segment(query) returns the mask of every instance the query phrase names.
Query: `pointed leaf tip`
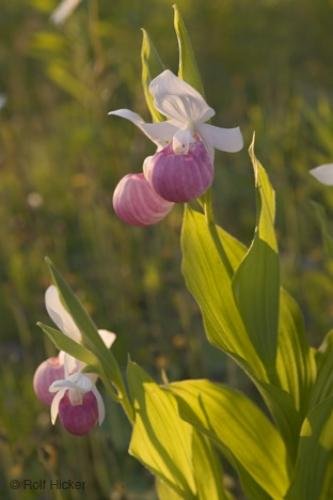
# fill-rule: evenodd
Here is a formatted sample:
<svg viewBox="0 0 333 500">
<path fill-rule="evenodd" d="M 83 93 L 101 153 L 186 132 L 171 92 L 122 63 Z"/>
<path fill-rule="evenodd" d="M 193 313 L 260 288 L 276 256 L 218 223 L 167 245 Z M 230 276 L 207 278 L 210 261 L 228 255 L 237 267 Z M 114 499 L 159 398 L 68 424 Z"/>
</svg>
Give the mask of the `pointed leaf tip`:
<svg viewBox="0 0 333 500">
<path fill-rule="evenodd" d="M 177 38 L 179 54 L 179 61 L 178 76 L 194 87 L 197 90 L 204 96 L 204 89 L 191 42 L 189 34 L 177 4 L 173 4 L 174 14 L 174 27 Z"/>
<path fill-rule="evenodd" d="M 154 122 L 163 121 L 163 117 L 155 107 L 153 98 L 149 90 L 149 85 L 152 79 L 162 72 L 164 68 L 164 65 L 156 49 L 151 40 L 147 31 L 143 28 L 141 28 L 142 35 L 141 56 L 141 60 L 142 72 L 141 76 L 143 89 L 147 106 Z"/>
</svg>

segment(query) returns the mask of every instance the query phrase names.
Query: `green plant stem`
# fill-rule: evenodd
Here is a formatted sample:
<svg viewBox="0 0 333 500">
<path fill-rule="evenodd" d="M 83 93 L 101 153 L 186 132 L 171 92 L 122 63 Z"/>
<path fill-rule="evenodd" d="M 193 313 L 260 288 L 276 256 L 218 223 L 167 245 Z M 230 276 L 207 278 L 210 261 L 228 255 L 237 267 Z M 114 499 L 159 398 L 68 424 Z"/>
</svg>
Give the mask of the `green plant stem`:
<svg viewBox="0 0 333 500">
<path fill-rule="evenodd" d="M 133 407 L 128 396 L 127 389 L 118 364 L 116 360 L 116 379 L 113 383 L 111 382 L 112 378 L 115 378 L 113 373 L 113 377 L 109 376 L 108 373 L 107 364 L 102 363 L 103 371 L 104 375 L 103 378 L 103 382 L 106 387 L 112 398 L 122 406 L 125 413 L 130 423 L 133 424 L 134 420 L 134 412 Z M 115 393 L 114 386 L 117 392 Z"/>
</svg>

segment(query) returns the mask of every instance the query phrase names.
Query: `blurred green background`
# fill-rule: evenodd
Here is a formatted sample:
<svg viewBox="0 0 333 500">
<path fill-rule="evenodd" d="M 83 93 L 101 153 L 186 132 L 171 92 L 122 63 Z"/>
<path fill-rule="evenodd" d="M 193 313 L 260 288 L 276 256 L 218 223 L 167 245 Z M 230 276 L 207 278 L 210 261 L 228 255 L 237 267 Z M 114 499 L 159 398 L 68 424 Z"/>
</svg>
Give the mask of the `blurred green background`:
<svg viewBox="0 0 333 500">
<path fill-rule="evenodd" d="M 49 254 L 77 292 L 100 327 L 108 328 L 119 334 L 115 349 L 125 364 L 127 353 L 159 379 L 160 369 L 165 368 L 170 379 L 206 376 L 252 390 L 236 369 L 205 341 L 199 311 L 184 286 L 180 271 L 179 239 L 182 211 L 178 206 L 163 223 L 147 229 L 137 229 L 121 223 L 112 212 L 112 193 L 117 181 L 126 173 L 140 170 L 144 159 L 154 148 L 130 123 L 106 116 L 109 110 L 127 106 L 148 118 L 140 82 L 140 27 L 146 27 L 167 66 L 177 70 L 177 47 L 172 24 L 172 2 L 165 0 L 84 0 L 62 27 L 53 26 L 49 18 L 57 0 L 0 0 L 0 95 L 5 98 L 0 113 L 0 307 L 1 329 L 0 362 L 0 497 L 6 499 L 79 499 L 82 492 L 16 491 L 7 488 L 10 478 L 53 478 L 86 480 L 85 496 L 91 500 L 154 499 L 152 478 L 127 453 L 129 429 L 121 411 L 107 400 L 107 422 L 83 440 L 65 434 L 59 426 L 51 427 L 48 412 L 33 396 L 31 381 L 36 365 L 56 351 L 34 324 L 39 320 L 48 322 L 42 297 L 50 279 L 42 257 Z M 214 124 L 227 127 L 241 125 L 247 146 L 255 129 L 258 156 L 266 167 L 277 191 L 279 236 L 284 284 L 300 303 L 305 314 L 308 336 L 316 346 L 333 323 L 333 265 L 323 254 L 319 228 L 310 200 L 323 203 L 332 219 L 333 211 L 333 190 L 320 186 L 307 172 L 316 165 L 333 160 L 333 0 L 179 0 L 179 6 L 187 23 L 204 80 L 209 104 L 217 110 Z M 218 220 L 231 232 L 249 244 L 255 219 L 252 171 L 245 147 L 240 154 L 217 153 L 214 198 Z"/>
</svg>

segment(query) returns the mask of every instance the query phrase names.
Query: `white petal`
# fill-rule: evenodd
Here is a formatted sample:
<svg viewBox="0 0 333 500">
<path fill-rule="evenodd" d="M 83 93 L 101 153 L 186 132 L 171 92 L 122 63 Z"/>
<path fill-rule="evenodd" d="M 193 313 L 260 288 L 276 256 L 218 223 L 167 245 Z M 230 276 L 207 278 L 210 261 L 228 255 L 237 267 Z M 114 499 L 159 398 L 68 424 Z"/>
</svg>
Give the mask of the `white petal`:
<svg viewBox="0 0 333 500">
<path fill-rule="evenodd" d="M 65 351 L 60 351 L 58 355 L 59 363 L 62 365 L 66 364 L 65 363 L 65 358 L 67 354 Z"/>
<path fill-rule="evenodd" d="M 55 423 L 58 415 L 59 405 L 61 400 L 64 396 L 66 392 L 66 389 L 63 389 L 56 393 L 52 401 L 50 410 L 51 416 L 51 421 L 54 426 Z"/>
<path fill-rule="evenodd" d="M 94 373 L 85 373 L 86 376 L 91 380 L 92 384 L 96 384 L 96 383 L 98 379 L 98 375 Z"/>
<path fill-rule="evenodd" d="M 65 389 L 77 390 L 83 393 L 89 392 L 92 388 L 93 384 L 90 378 L 84 374 L 77 372 L 76 373 L 69 375 L 67 378 L 55 381 L 50 385 L 49 390 L 51 392 L 56 392 Z"/>
<path fill-rule="evenodd" d="M 99 329 L 98 332 L 103 341 L 107 348 L 110 348 L 116 339 L 116 334 L 107 330 L 103 329 Z"/>
<path fill-rule="evenodd" d="M 53 382 L 49 387 L 49 392 L 55 393 L 58 392 L 62 390 L 66 390 L 68 389 L 75 388 L 75 384 L 74 384 L 66 378 L 65 379 L 61 379 L 54 381 Z"/>
<path fill-rule="evenodd" d="M 181 124 L 191 121 L 195 123 L 204 122 L 214 116 L 215 112 L 206 102 L 199 92 L 198 92 L 190 85 L 175 75 L 169 70 L 165 70 L 150 82 L 149 89 L 154 98 L 156 108 L 167 117 Z"/>
<path fill-rule="evenodd" d="M 194 142 L 194 138 L 190 130 L 188 129 L 181 129 L 176 132 L 176 133 L 173 138 L 172 147 L 173 147 L 173 151 L 177 154 L 185 154 L 188 152 L 190 144 Z"/>
<path fill-rule="evenodd" d="M 64 22 L 71 14 L 79 4 L 82 0 L 63 0 L 60 4 L 54 11 L 51 16 L 51 20 L 56 24 L 60 24 Z"/>
<path fill-rule="evenodd" d="M 74 373 L 68 377 L 67 381 L 69 381 L 74 384 L 75 388 L 79 390 L 83 393 L 88 392 L 92 390 L 93 384 L 91 380 L 86 374 L 78 373 Z"/>
<path fill-rule="evenodd" d="M 95 396 L 97 401 L 98 413 L 98 422 L 100 426 L 104 420 L 105 416 L 105 407 L 104 402 L 101 395 L 98 390 L 96 386 L 94 385 L 92 389 L 92 391 Z"/>
<path fill-rule="evenodd" d="M 314 177 L 320 182 L 326 185 L 333 185 L 333 165 L 332 163 L 330 164 L 325 164 L 317 167 L 311 170 L 310 169 L 310 174 Z"/>
<path fill-rule="evenodd" d="M 70 401 L 71 405 L 75 406 L 77 405 L 81 405 L 83 401 L 83 392 L 76 388 L 72 388 L 68 390 L 68 397 Z"/>
<path fill-rule="evenodd" d="M 57 288 L 53 284 L 46 290 L 45 297 L 45 303 L 47 311 L 49 315 L 53 321 L 62 332 L 74 340 L 80 342 L 81 338 L 81 334 L 74 321 L 70 315 L 61 302 Z"/>
<path fill-rule="evenodd" d="M 143 120 L 141 116 L 128 109 L 120 109 L 113 111 L 109 112 L 108 115 L 113 115 L 121 117 L 126 119 L 130 121 L 134 124 L 153 142 L 159 146 L 163 146 L 171 141 L 173 135 L 176 131 L 177 127 L 167 121 L 156 123 L 147 123 Z"/>
<path fill-rule="evenodd" d="M 196 128 L 206 144 L 216 149 L 227 152 L 237 152 L 242 149 L 244 144 L 242 135 L 239 127 L 233 128 L 222 128 L 207 124 L 201 124 Z"/>
<path fill-rule="evenodd" d="M 67 378 L 72 374 L 76 372 L 81 371 L 85 364 L 80 361 L 67 353 L 64 353 L 64 357 L 63 358 L 64 362 L 64 366 L 65 378 Z"/>
</svg>

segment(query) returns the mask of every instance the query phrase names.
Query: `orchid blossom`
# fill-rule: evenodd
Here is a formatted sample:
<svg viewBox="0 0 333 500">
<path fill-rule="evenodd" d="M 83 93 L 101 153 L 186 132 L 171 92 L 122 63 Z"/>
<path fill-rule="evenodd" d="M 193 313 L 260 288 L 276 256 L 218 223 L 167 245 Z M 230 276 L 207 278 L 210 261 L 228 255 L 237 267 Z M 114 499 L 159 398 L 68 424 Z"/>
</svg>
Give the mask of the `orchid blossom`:
<svg viewBox="0 0 333 500">
<path fill-rule="evenodd" d="M 58 415 L 64 427 L 73 434 L 82 435 L 88 432 L 95 426 L 97 422 L 101 425 L 105 417 L 105 409 L 103 400 L 95 384 L 96 379 L 96 375 L 92 374 L 77 372 L 69 374 L 65 361 L 65 374 L 64 378 L 53 382 L 49 388 L 50 392 L 55 394 L 51 404 L 51 418 L 52 424 L 55 424 Z"/>
<path fill-rule="evenodd" d="M 188 153 L 191 144 L 201 139 L 211 153 L 216 149 L 228 152 L 239 152 L 243 146 L 243 139 L 239 127 L 233 128 L 222 128 L 205 123 L 215 115 L 215 111 L 209 106 L 199 92 L 190 85 L 175 75 L 169 70 L 165 70 L 150 82 L 149 90 L 153 97 L 156 109 L 168 119 L 158 123 L 147 123 L 137 114 L 127 109 L 121 109 L 109 112 L 109 115 L 114 115 L 122 117 L 130 121 L 140 128 L 145 135 L 156 144 L 159 149 L 171 143 L 174 153 Z"/>
<path fill-rule="evenodd" d="M 50 317 L 62 333 L 66 335 L 76 342 L 81 343 L 82 339 L 81 333 L 70 314 L 65 308 L 61 302 L 57 288 L 53 284 L 46 290 L 45 297 L 45 306 Z M 107 348 L 110 348 L 116 338 L 115 333 L 102 329 L 98 330 L 98 331 Z M 83 363 L 77 360 L 71 356 L 65 353 L 65 357 L 68 357 L 69 373 L 76 371 L 83 366 Z"/>
<path fill-rule="evenodd" d="M 122 178 L 115 190 L 113 196 L 113 206 L 116 213 L 120 219 L 131 225 L 140 226 L 145 226 L 155 224 L 165 217 L 170 211 L 174 204 L 165 200 L 159 196 L 147 181 L 142 173 L 137 174 L 129 174 Z"/>
<path fill-rule="evenodd" d="M 61 351 L 57 357 L 50 358 L 40 364 L 34 375 L 33 382 L 33 388 L 39 400 L 51 407 L 51 418 L 53 424 L 58 414 L 65 428 L 74 434 L 82 435 L 89 431 L 91 427 L 95 425 L 98 419 L 100 424 L 104 417 L 104 404 L 95 384 L 98 378 L 96 374 L 83 374 L 82 371 L 86 365 L 67 353 Z M 63 305 L 56 287 L 52 285 L 45 292 L 45 304 L 49 315 L 60 330 L 74 341 L 81 344 L 82 336 L 72 317 Z M 116 337 L 114 333 L 107 330 L 98 330 L 99 333 L 107 348 L 111 347 Z"/>
<path fill-rule="evenodd" d="M 199 92 L 190 85 L 175 75 L 170 70 L 166 70 L 151 81 L 149 88 L 150 92 L 153 97 L 156 109 L 165 116 L 167 120 L 157 123 L 146 123 L 139 115 L 128 109 L 121 109 L 108 113 L 127 119 L 139 127 L 142 131 L 157 147 L 156 153 L 145 160 L 143 170 L 144 175 L 154 192 L 163 200 L 170 202 L 187 202 L 202 195 L 211 186 L 214 175 L 214 149 L 230 152 L 236 152 L 243 148 L 243 140 L 239 127 L 228 129 L 214 126 L 206 122 L 214 116 L 215 112 L 206 102 Z M 122 190 L 119 185 L 123 186 L 123 179 L 116 188 L 116 202 L 115 211 L 122 219 L 129 223 L 130 218 L 137 220 L 144 218 L 149 204 L 145 198 L 145 194 L 148 190 L 141 180 L 140 195 L 141 206 L 145 206 L 143 214 L 134 199 L 130 202 L 125 194 L 121 197 Z M 169 213 L 161 200 L 155 216 L 151 210 L 150 212 L 152 222 L 144 224 L 153 223 L 161 219 L 160 213 Z M 122 213 L 132 213 L 131 217 L 122 217 L 117 205 L 122 205 Z M 151 191 L 148 196 L 153 197 Z"/>
</svg>

